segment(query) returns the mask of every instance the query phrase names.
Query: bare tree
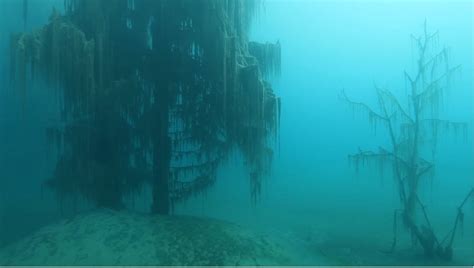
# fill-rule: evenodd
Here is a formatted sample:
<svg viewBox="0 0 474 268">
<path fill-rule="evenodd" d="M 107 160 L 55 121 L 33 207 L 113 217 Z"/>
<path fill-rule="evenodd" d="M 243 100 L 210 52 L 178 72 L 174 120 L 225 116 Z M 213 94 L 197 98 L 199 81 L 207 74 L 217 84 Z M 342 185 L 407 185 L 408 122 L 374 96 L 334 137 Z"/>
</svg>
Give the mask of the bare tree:
<svg viewBox="0 0 474 268">
<path fill-rule="evenodd" d="M 397 241 L 397 218 L 401 217 L 404 224 L 411 233 L 414 240 L 419 242 L 428 256 L 436 256 L 446 259 L 452 259 L 452 244 L 459 223 L 463 222 L 463 214 L 462 209 L 468 198 L 473 196 L 474 193 L 472 189 L 458 208 L 458 213 L 453 230 L 443 240 L 439 240 L 433 229 L 426 209 L 419 196 L 419 186 L 426 179 L 434 176 L 434 153 L 429 160 L 423 151 L 427 146 L 434 151 L 439 130 L 467 131 L 467 124 L 439 119 L 438 109 L 444 93 L 450 86 L 452 76 L 459 70 L 460 66 L 450 67 L 447 47 L 438 50 L 438 33 L 429 34 L 425 22 L 423 35 L 419 37 L 411 36 L 418 51 L 415 74 L 411 75 L 405 71 L 404 75 L 406 82 L 406 107 L 391 91 L 375 86 L 378 103 L 378 110 L 373 109 L 364 103 L 351 100 L 343 90 L 342 97 L 351 107 L 367 114 L 371 122 L 376 125 L 381 124 L 387 129 L 390 144 L 389 148 L 380 147 L 379 151 L 361 151 L 348 157 L 358 170 L 359 163 L 376 162 L 382 167 L 388 163 L 393 169 L 393 176 L 395 180 L 402 208 L 396 211 L 394 217 L 394 239 L 391 251 L 395 248 Z M 420 207 L 422 214 L 419 218 L 416 212 Z"/>
</svg>

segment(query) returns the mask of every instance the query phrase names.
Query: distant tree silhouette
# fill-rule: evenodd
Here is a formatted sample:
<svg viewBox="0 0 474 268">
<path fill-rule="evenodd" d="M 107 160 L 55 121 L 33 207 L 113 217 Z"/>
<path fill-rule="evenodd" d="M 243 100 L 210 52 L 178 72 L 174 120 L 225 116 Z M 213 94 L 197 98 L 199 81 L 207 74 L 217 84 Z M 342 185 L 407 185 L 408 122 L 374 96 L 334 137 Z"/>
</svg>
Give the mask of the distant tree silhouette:
<svg viewBox="0 0 474 268">
<path fill-rule="evenodd" d="M 392 247 L 392 252 L 397 242 L 397 218 L 401 217 L 404 224 L 429 256 L 437 256 L 451 260 L 453 239 L 459 223 L 463 222 L 463 214 L 462 209 L 468 198 L 474 195 L 472 189 L 459 207 L 454 227 L 449 236 L 442 240 L 438 239 L 431 225 L 426 208 L 419 197 L 419 191 L 420 183 L 433 175 L 435 165 L 433 160 L 428 160 L 423 154 L 423 148 L 430 147 L 434 153 L 438 131 L 443 130 L 466 131 L 466 123 L 460 123 L 438 119 L 438 109 L 444 93 L 449 87 L 451 78 L 461 66 L 450 67 L 447 48 L 437 49 L 438 32 L 429 35 L 425 22 L 424 33 L 421 37 L 412 37 L 418 51 L 418 58 L 416 62 L 416 71 L 414 77 L 405 71 L 407 89 L 405 97 L 408 102 L 407 106 L 402 105 L 405 100 L 399 100 L 391 91 L 376 87 L 376 91 L 379 107 L 378 111 L 361 102 L 356 102 L 348 98 L 343 90 L 342 97 L 350 106 L 367 114 L 371 123 L 383 125 L 387 129 L 390 147 L 386 148 L 380 147 L 379 151 L 361 151 L 348 157 L 358 170 L 361 163 L 376 162 L 381 167 L 388 164 L 392 167 L 402 208 L 394 213 L 394 229 L 395 235 Z M 422 217 L 417 217 L 416 209 L 421 208 Z"/>
</svg>

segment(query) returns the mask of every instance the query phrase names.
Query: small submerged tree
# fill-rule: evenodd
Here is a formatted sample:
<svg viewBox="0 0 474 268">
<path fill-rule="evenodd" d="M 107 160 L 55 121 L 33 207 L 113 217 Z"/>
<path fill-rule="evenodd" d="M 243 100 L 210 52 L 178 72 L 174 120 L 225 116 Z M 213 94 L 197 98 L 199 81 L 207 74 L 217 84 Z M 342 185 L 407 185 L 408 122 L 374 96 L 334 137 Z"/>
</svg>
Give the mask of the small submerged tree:
<svg viewBox="0 0 474 268">
<path fill-rule="evenodd" d="M 352 101 L 343 90 L 342 97 L 351 107 L 367 114 L 371 123 L 375 125 L 381 124 L 387 129 L 390 145 L 389 149 L 381 147 L 378 151 L 361 151 L 349 156 L 350 162 L 354 163 L 357 169 L 361 163 L 373 162 L 383 169 L 384 165 L 389 164 L 392 168 L 394 177 L 402 208 L 396 211 L 394 217 L 394 239 L 391 251 L 395 248 L 397 241 L 397 219 L 401 218 L 415 241 L 419 242 L 428 256 L 436 256 L 446 259 L 452 259 L 452 248 L 453 240 L 459 225 L 463 222 L 464 216 L 462 209 L 469 198 L 474 196 L 474 190 L 470 191 L 459 207 L 454 227 L 443 240 L 439 240 L 431 224 L 426 208 L 420 199 L 419 194 L 420 185 L 429 178 L 434 176 L 434 153 L 438 132 L 442 130 L 467 131 L 467 124 L 438 119 L 438 109 L 444 93 L 449 88 L 452 76 L 457 72 L 460 66 L 450 67 L 447 48 L 437 49 L 438 33 L 429 34 L 425 23 L 423 36 L 417 37 L 412 37 L 418 52 L 416 64 L 416 71 L 413 77 L 408 72 L 404 72 L 407 88 L 405 97 L 408 102 L 407 106 L 402 105 L 403 101 L 398 98 L 390 91 L 376 86 L 376 91 L 379 109 L 375 110 L 365 103 Z M 430 161 L 425 155 L 427 145 L 433 152 Z M 416 212 L 419 208 L 423 214 L 419 218 Z"/>
<path fill-rule="evenodd" d="M 152 213 L 169 214 L 175 203 L 207 188 L 215 182 L 217 169 L 229 153 L 236 149 L 242 152 L 249 170 L 253 200 L 258 196 L 261 180 L 269 168 L 272 153 L 270 141 L 278 126 L 279 101 L 270 84 L 265 81 L 265 70 L 279 69 L 280 46 L 251 43 L 251 52 L 247 34 L 254 13 L 260 2 L 256 0 L 65 0 L 65 14 L 54 13 L 46 26 L 34 32 L 20 34 L 12 38 L 12 77 L 23 96 L 31 77 L 43 78 L 58 91 L 61 104 L 61 121 L 49 128 L 48 135 L 58 147 L 59 158 L 54 175 L 47 183 L 61 195 L 80 195 L 102 207 L 121 209 L 123 197 L 140 189 L 144 182 L 150 182 L 153 194 Z"/>
</svg>

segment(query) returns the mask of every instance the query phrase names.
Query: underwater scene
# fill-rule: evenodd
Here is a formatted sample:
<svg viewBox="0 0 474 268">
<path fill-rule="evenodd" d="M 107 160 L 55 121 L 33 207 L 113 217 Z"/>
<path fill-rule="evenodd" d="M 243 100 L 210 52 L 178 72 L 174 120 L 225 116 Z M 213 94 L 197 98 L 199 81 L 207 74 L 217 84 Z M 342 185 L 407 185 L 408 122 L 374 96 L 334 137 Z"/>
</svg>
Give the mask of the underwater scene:
<svg viewBox="0 0 474 268">
<path fill-rule="evenodd" d="M 474 97 L 473 78 L 474 2 L 470 0 L 5 0 L 0 0 L 0 266 L 102 266 L 106 265 L 205 266 L 474 266 Z"/>
</svg>

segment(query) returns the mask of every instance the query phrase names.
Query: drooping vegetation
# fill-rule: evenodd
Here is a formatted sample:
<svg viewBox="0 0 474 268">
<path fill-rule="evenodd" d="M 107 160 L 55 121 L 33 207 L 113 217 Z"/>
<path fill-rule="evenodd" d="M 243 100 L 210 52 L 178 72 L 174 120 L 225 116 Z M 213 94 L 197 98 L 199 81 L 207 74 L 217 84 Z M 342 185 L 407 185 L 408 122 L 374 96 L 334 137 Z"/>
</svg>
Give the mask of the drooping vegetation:
<svg viewBox="0 0 474 268">
<path fill-rule="evenodd" d="M 436 140 L 440 131 L 453 129 L 456 133 L 460 130 L 466 131 L 466 124 L 439 119 L 438 109 L 445 91 L 449 89 L 453 75 L 459 70 L 459 66 L 452 67 L 449 63 L 448 48 L 437 49 L 438 33 L 430 34 L 427 30 L 425 22 L 424 33 L 421 37 L 412 37 L 418 53 L 416 64 L 416 70 L 414 76 L 405 71 L 405 76 L 407 88 L 404 99 L 397 98 L 391 91 L 376 87 L 379 110 L 374 110 L 365 103 L 352 101 L 343 91 L 342 98 L 352 107 L 367 114 L 371 123 L 375 125 L 381 124 L 387 130 L 390 147 L 386 148 L 382 147 L 376 152 L 372 151 L 361 151 L 348 157 L 358 170 L 360 164 L 373 162 L 382 169 L 387 165 L 391 166 L 401 205 L 401 209 L 395 212 L 394 221 L 394 239 L 391 251 L 395 249 L 397 242 L 397 219 L 401 218 L 405 226 L 411 234 L 414 242 L 418 242 L 428 256 L 435 256 L 445 259 L 451 259 L 453 241 L 459 226 L 463 221 L 463 208 L 468 198 L 474 196 L 472 189 L 458 208 L 458 212 L 453 229 L 449 233 L 444 239 L 440 240 L 432 226 L 426 208 L 419 195 L 421 185 L 434 175 L 435 161 L 433 152 L 430 157 L 428 151 L 435 152 Z M 408 102 L 407 106 L 401 105 Z"/>
<path fill-rule="evenodd" d="M 256 200 L 260 191 L 262 178 L 269 169 L 272 156 L 271 141 L 278 127 L 280 101 L 263 77 L 267 72 L 278 73 L 280 61 L 280 45 L 249 43 L 247 33 L 253 16 L 260 2 L 255 0 L 65 0 L 65 15 L 54 11 L 47 25 L 35 32 L 18 34 L 12 38 L 12 79 L 23 97 L 27 93 L 30 79 L 43 79 L 55 90 L 60 99 L 61 121 L 48 128 L 48 137 L 58 148 L 58 160 L 54 175 L 47 183 L 62 196 L 82 196 L 99 206 L 118 209 L 122 207 L 124 195 L 134 193 L 147 182 L 151 183 L 153 194 L 152 213 L 169 214 L 175 203 L 208 188 L 215 182 L 217 169 L 230 153 L 237 150 L 242 153 L 249 171 L 252 199 Z"/>
</svg>

